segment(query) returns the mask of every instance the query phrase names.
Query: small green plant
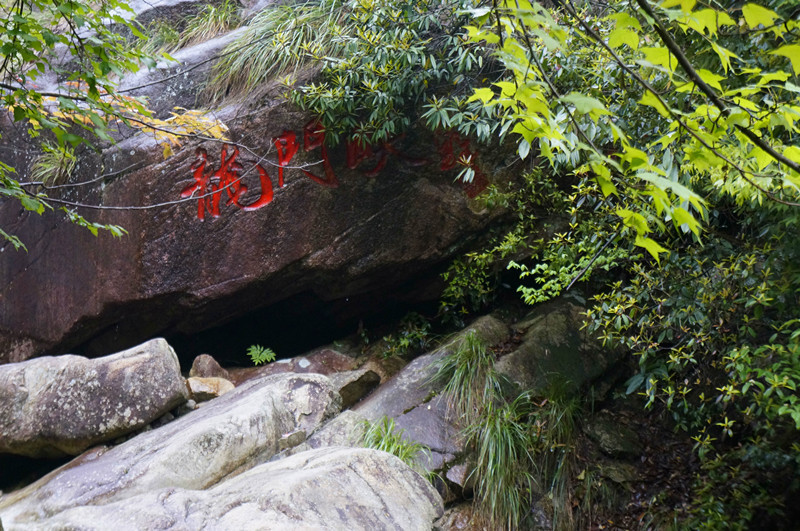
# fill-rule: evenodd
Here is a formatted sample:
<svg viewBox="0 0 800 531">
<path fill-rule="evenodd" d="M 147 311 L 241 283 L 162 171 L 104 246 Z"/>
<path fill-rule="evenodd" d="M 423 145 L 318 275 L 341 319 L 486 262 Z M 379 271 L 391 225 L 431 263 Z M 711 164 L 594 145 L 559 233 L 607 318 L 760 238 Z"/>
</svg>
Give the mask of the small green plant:
<svg viewBox="0 0 800 531">
<path fill-rule="evenodd" d="M 218 5 L 207 4 L 198 14 L 188 19 L 186 27 L 181 36 L 178 47 L 182 47 L 209 40 L 221 34 L 236 28 L 242 23 L 239 14 L 239 4 L 233 0 L 226 0 Z"/>
<path fill-rule="evenodd" d="M 181 40 L 180 32 L 171 24 L 164 20 L 157 20 L 141 31 L 147 38 L 140 40 L 139 49 L 146 54 L 156 56 L 166 53 L 168 54 L 179 48 L 179 44 Z"/>
<path fill-rule="evenodd" d="M 379 421 L 372 423 L 367 420 L 364 438 L 364 446 L 386 452 L 396 456 L 412 468 L 421 473 L 425 472 L 419 462 L 420 454 L 425 454 L 430 451 L 426 446 L 404 437 L 405 430 L 396 428 L 394 419 L 384 416 Z"/>
<path fill-rule="evenodd" d="M 259 345 L 253 345 L 248 348 L 247 354 L 255 365 L 259 365 L 263 363 L 269 363 L 275 361 L 276 357 L 275 352 L 268 348 L 263 347 Z"/>
<path fill-rule="evenodd" d="M 386 346 L 382 356 L 388 358 L 394 356 L 398 356 L 402 357 L 419 353 L 429 345 L 430 341 L 429 337 L 431 326 L 430 322 L 422 316 L 415 312 L 411 312 L 404 317 L 401 321 L 397 331 L 393 333 L 383 337 Z"/>
<path fill-rule="evenodd" d="M 45 186 L 63 184 L 71 174 L 76 166 L 77 160 L 73 149 L 68 146 L 59 147 L 46 142 L 42 146 L 44 153 L 37 158 L 32 166 L 30 180 L 40 182 Z"/>
</svg>

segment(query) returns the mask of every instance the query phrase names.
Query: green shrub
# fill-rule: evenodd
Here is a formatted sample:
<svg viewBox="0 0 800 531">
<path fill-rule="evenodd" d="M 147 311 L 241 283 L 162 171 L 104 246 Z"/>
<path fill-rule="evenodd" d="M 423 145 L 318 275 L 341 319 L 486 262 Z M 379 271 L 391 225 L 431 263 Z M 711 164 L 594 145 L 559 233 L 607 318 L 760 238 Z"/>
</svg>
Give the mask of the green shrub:
<svg viewBox="0 0 800 531">
<path fill-rule="evenodd" d="M 430 344 L 430 337 L 431 323 L 421 315 L 415 312 L 411 312 L 402 319 L 398 328 L 395 332 L 383 337 L 385 348 L 382 356 L 386 358 L 394 356 L 404 357 L 420 353 Z"/>
</svg>

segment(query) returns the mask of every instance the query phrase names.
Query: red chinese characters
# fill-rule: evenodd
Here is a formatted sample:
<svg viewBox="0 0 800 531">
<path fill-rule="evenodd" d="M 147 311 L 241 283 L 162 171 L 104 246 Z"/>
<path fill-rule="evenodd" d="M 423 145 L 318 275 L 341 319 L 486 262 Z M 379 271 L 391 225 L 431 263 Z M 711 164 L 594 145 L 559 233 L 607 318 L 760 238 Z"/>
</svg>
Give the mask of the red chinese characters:
<svg viewBox="0 0 800 531">
<path fill-rule="evenodd" d="M 208 155 L 205 149 L 197 148 L 195 161 L 191 167 L 194 182 L 182 190 L 181 197 L 186 199 L 196 197 L 198 201 L 198 218 L 204 220 L 207 212 L 213 218 L 219 217 L 223 194 L 227 194 L 226 205 L 233 205 L 245 211 L 253 211 L 268 205 L 274 198 L 273 184 L 266 170 L 259 163 L 252 166 L 249 171 L 255 170 L 259 177 L 260 192 L 257 198 L 248 204 L 242 204 L 249 187 L 241 181 L 247 174 L 238 159 L 240 153 L 237 147 L 223 144 L 220 154 L 220 166 L 211 172 L 208 167 Z M 453 131 L 445 135 L 437 148 L 441 170 L 446 171 L 461 165 L 473 169 L 472 182 L 463 184 L 466 194 L 472 198 L 481 193 L 488 185 L 488 180 L 476 164 L 476 154 L 471 150 L 469 142 Z M 361 173 L 373 179 L 384 169 L 391 155 L 403 159 L 407 165 L 420 166 L 430 163 L 427 159 L 418 159 L 407 156 L 394 146 L 401 137 L 375 146 L 366 145 L 351 140 L 346 143 L 346 166 L 352 170 L 368 159 L 377 159 L 373 168 Z M 318 184 L 328 187 L 338 187 L 339 182 L 334 172 L 325 143 L 325 130 L 318 121 L 311 121 L 303 127 L 303 151 L 310 152 L 319 149 L 322 159 L 323 176 L 300 167 L 305 175 Z M 285 130 L 281 135 L 271 139 L 277 151 L 278 165 L 278 187 L 284 187 L 284 172 L 300 149 L 297 136 L 294 131 Z"/>
<path fill-rule="evenodd" d="M 327 148 L 324 143 L 325 137 L 325 133 L 324 129 L 318 121 L 314 120 L 306 124 L 303 129 L 304 135 L 304 151 L 308 152 L 321 147 L 321 152 L 324 172 L 325 176 L 324 178 L 319 177 L 312 173 L 304 169 L 302 170 L 306 176 L 321 185 L 329 187 L 338 187 L 339 183 L 333 171 L 328 155 Z"/>
<path fill-rule="evenodd" d="M 388 161 L 390 153 L 406 161 L 410 166 L 422 166 L 428 164 L 428 160 L 409 157 L 395 148 L 394 143 L 402 139 L 402 136 L 390 141 L 386 141 L 376 148 L 351 139 L 347 141 L 346 147 L 347 151 L 347 164 L 348 168 L 353 169 L 357 168 L 361 162 L 374 156 L 378 156 L 378 162 L 374 168 L 363 172 L 363 174 L 371 178 L 376 177 L 385 167 Z"/>
<path fill-rule="evenodd" d="M 233 204 L 246 211 L 256 210 L 265 206 L 271 202 L 273 197 L 273 188 L 272 183 L 266 171 L 259 165 L 255 167 L 259 174 L 261 189 L 260 195 L 254 202 L 247 205 L 240 204 L 241 197 L 248 191 L 247 186 L 241 182 L 243 167 L 237 161 L 239 154 L 238 148 L 223 144 L 220 155 L 221 161 L 218 169 L 210 173 L 206 172 L 208 157 L 206 150 L 201 148 L 196 149 L 196 159 L 191 168 L 195 182 L 181 192 L 181 198 L 188 198 L 197 194 L 198 202 L 198 216 L 201 220 L 205 218 L 206 210 L 213 218 L 220 217 L 220 202 L 224 191 L 228 196 L 227 205 Z"/>
<path fill-rule="evenodd" d="M 278 187 L 284 187 L 284 169 L 289 163 L 297 152 L 298 146 L 295 133 L 292 131 L 284 131 L 280 136 L 273 139 L 274 144 L 276 147 L 278 155 L 279 171 Z"/>
</svg>

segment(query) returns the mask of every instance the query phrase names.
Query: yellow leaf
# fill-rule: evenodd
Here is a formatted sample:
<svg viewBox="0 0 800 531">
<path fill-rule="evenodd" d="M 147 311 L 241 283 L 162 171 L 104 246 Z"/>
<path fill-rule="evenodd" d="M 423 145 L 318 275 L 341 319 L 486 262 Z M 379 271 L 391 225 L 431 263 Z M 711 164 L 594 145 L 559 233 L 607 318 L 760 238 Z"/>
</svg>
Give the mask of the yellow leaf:
<svg viewBox="0 0 800 531">
<path fill-rule="evenodd" d="M 773 11 L 753 3 L 747 3 L 742 8 L 742 12 L 746 22 L 750 28 L 756 28 L 760 25 L 767 27 L 771 26 L 779 16 Z"/>
<path fill-rule="evenodd" d="M 783 155 L 789 159 L 799 164 L 800 164 L 800 149 L 796 146 L 790 146 L 784 150 Z"/>
<path fill-rule="evenodd" d="M 619 13 L 614 14 L 607 17 L 608 20 L 614 20 L 616 23 L 616 29 L 626 29 L 633 28 L 637 30 L 642 30 L 641 25 L 639 21 L 634 17 L 623 11 Z"/>
<path fill-rule="evenodd" d="M 727 13 L 708 8 L 691 13 L 685 16 L 680 21 L 700 33 L 712 36 L 716 35 L 720 26 L 729 25 L 735 25 L 734 21 Z"/>
<path fill-rule="evenodd" d="M 648 91 L 645 91 L 642 98 L 639 102 L 640 105 L 644 105 L 649 106 L 655 108 L 660 115 L 665 118 L 671 116 L 668 110 L 654 94 Z"/>
<path fill-rule="evenodd" d="M 489 88 L 476 88 L 473 94 L 467 101 L 469 102 L 479 100 L 484 104 L 485 104 L 494 97 L 494 92 Z"/>
<path fill-rule="evenodd" d="M 631 49 L 638 49 L 640 37 L 636 32 L 626 28 L 618 28 L 609 35 L 608 45 L 613 48 L 617 48 L 626 43 Z"/>
<path fill-rule="evenodd" d="M 748 154 L 748 156 L 754 158 L 756 161 L 759 171 L 761 171 L 765 168 L 772 162 L 773 162 L 773 158 L 766 152 L 760 148 L 755 145 Z"/>
<path fill-rule="evenodd" d="M 637 236 L 634 242 L 634 244 L 643 248 L 649 252 L 654 258 L 660 264 L 659 255 L 662 253 L 668 253 L 669 251 L 663 247 L 654 240 L 647 237 Z"/>
<path fill-rule="evenodd" d="M 769 53 L 786 57 L 791 61 L 791 62 L 795 76 L 796 75 L 800 74 L 800 45 L 794 44 L 782 46 L 776 50 Z"/>
<path fill-rule="evenodd" d="M 674 55 L 670 53 L 666 47 L 644 47 L 640 49 L 644 53 L 646 61 L 654 65 L 663 67 L 672 72 L 677 68 L 677 60 Z"/>
<path fill-rule="evenodd" d="M 700 78 L 707 84 L 712 87 L 718 89 L 716 90 L 722 91 L 722 87 L 719 82 L 721 80 L 726 79 L 725 76 L 721 76 L 713 73 L 705 69 L 698 69 L 697 72 Z"/>
<path fill-rule="evenodd" d="M 730 62 L 731 58 L 739 59 L 739 57 L 734 53 L 713 41 L 710 42 L 713 49 L 718 56 L 726 74 L 730 66 Z"/>
<path fill-rule="evenodd" d="M 666 9 L 677 6 L 680 6 L 682 11 L 686 12 L 690 12 L 696 4 L 696 0 L 664 0 L 661 5 L 661 7 Z"/>
</svg>

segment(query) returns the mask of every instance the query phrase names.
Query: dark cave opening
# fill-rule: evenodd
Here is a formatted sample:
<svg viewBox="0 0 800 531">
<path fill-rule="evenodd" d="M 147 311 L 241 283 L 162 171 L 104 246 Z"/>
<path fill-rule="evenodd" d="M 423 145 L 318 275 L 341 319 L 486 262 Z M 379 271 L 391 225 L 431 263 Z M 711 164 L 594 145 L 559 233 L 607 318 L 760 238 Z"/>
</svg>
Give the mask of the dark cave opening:
<svg viewBox="0 0 800 531">
<path fill-rule="evenodd" d="M 251 345 L 259 345 L 273 350 L 279 360 L 294 357 L 313 349 L 356 334 L 360 330 L 366 330 L 370 337 L 377 337 L 408 313 L 413 311 L 428 317 L 434 317 L 439 300 L 417 301 L 405 301 L 400 298 L 381 294 L 356 295 L 332 301 L 324 301 L 310 293 L 303 293 L 264 308 L 250 312 L 223 325 L 191 334 L 175 333 L 164 336 L 177 353 L 183 370 L 188 371 L 195 357 L 201 354 L 211 354 L 223 367 L 250 367 L 252 363 L 246 353 Z"/>
</svg>

